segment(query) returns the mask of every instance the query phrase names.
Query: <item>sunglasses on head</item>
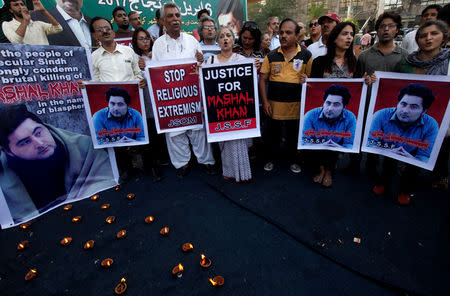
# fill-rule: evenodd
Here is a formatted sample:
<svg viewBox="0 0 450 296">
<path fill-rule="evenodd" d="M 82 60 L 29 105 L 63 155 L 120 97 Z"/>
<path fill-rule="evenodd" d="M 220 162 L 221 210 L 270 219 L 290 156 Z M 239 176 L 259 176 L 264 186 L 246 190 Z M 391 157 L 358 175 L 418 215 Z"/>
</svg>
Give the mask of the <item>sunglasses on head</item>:
<svg viewBox="0 0 450 296">
<path fill-rule="evenodd" d="M 244 28 L 259 30 L 259 29 L 258 25 L 254 22 L 246 22 L 243 27 Z"/>
<path fill-rule="evenodd" d="M 309 26 L 310 28 L 314 26 L 318 26 L 320 24 L 317 22 L 313 22 L 315 23 L 310 23 Z"/>
</svg>

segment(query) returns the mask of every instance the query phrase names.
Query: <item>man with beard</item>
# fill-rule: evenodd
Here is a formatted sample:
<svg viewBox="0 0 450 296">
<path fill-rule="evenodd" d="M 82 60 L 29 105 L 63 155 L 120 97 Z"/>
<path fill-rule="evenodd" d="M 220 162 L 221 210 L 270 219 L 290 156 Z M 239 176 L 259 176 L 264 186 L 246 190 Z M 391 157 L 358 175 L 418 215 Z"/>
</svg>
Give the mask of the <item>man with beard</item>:
<svg viewBox="0 0 450 296">
<path fill-rule="evenodd" d="M 44 8 L 40 0 L 33 0 L 34 10 L 45 16 L 50 22 L 50 24 L 40 21 L 35 22 L 31 20 L 30 12 L 27 8 L 23 0 L 6 0 L 6 7 L 13 16 L 11 21 L 2 23 L 2 30 L 7 39 L 12 43 L 45 45 L 49 45 L 47 35 L 55 34 L 61 32 L 63 29 L 56 19 Z"/>
<path fill-rule="evenodd" d="M 167 31 L 166 34 L 158 38 L 153 45 L 152 58 L 153 61 L 171 60 L 175 58 L 196 58 L 199 63 L 203 62 L 204 58 L 201 52 L 201 48 L 197 40 L 191 35 L 181 32 L 181 15 L 179 7 L 173 2 L 166 2 L 161 10 L 161 18 Z M 189 163 L 191 156 L 190 143 L 199 163 L 204 165 L 208 174 L 216 174 L 214 167 L 215 162 L 212 151 L 211 145 L 207 143 L 204 126 L 203 128 L 174 133 L 166 133 L 166 138 L 167 146 L 171 162 L 177 170 L 177 177 L 181 179 L 187 176 L 190 171 Z"/>
<path fill-rule="evenodd" d="M 67 200 L 80 198 L 89 196 L 101 190 L 115 185 L 112 170 L 107 152 L 101 149 L 93 149 L 92 141 L 89 136 L 73 133 L 42 122 L 40 118 L 28 111 L 24 104 L 5 106 L 0 107 L 0 144 L 2 152 L 0 158 L 0 186 L 14 222 L 18 223 L 31 218 Z"/>
<path fill-rule="evenodd" d="M 118 38 L 129 38 L 133 36 L 133 30 L 132 32 L 129 28 L 129 24 L 130 25 L 128 16 L 124 8 L 120 7 L 116 7 L 113 11 L 112 14 L 114 21 L 118 27 L 118 31 L 115 31 L 115 37 Z"/>
<path fill-rule="evenodd" d="M 81 11 L 83 4 L 83 0 L 56 0 L 57 5 L 48 11 L 62 26 L 64 32 L 48 36 L 49 43 L 50 45 L 71 46 L 81 46 L 87 48 L 91 48 L 95 43 L 92 38 L 89 29 L 89 25 L 91 18 L 83 14 Z M 33 20 L 45 21 L 40 14 L 33 13 L 32 16 Z"/>
<path fill-rule="evenodd" d="M 127 143 L 137 141 L 145 141 L 145 136 L 143 126 L 143 122 L 141 114 L 136 110 L 130 107 L 131 101 L 131 96 L 125 89 L 118 87 L 110 87 L 105 94 L 108 107 L 107 107 L 96 112 L 93 116 L 93 122 L 95 131 L 97 136 L 98 144 L 105 144 L 114 142 L 121 143 Z M 124 132 L 117 133 L 113 131 L 121 130 Z"/>
<path fill-rule="evenodd" d="M 336 25 L 341 22 L 341 18 L 337 14 L 329 13 L 329 14 L 322 16 L 318 19 L 318 22 L 321 26 L 321 32 L 322 34 L 318 41 L 308 46 L 308 49 L 311 53 L 314 60 L 316 57 L 326 55 L 327 51 L 327 45 L 328 38 L 331 32 Z"/>
</svg>

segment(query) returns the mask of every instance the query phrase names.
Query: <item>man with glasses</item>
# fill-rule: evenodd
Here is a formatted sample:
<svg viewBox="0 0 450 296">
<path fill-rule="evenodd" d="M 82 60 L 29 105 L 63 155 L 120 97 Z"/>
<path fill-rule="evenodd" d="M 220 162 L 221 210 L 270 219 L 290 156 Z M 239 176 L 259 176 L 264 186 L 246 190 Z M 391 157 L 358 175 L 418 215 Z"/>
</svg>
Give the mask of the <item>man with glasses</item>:
<svg viewBox="0 0 450 296">
<path fill-rule="evenodd" d="M 327 45 L 328 38 L 331 32 L 337 24 L 341 22 L 341 18 L 337 14 L 329 13 L 329 14 L 322 16 L 318 19 L 318 22 L 321 26 L 321 32 L 322 34 L 318 41 L 308 46 L 308 49 L 311 53 L 314 60 L 316 57 L 326 55 L 327 51 Z"/>
<path fill-rule="evenodd" d="M 410 53 L 411 53 L 418 50 L 418 46 L 416 41 L 415 38 L 417 32 L 417 28 L 404 36 L 401 47 Z M 441 9 L 441 5 L 434 4 L 428 6 L 422 11 L 420 25 L 421 25 L 430 20 L 436 20 L 440 9 Z"/>
<path fill-rule="evenodd" d="M 139 80 L 139 87 L 144 88 L 147 84 L 142 76 L 138 63 L 138 59 L 132 48 L 128 46 L 118 44 L 114 41 L 115 33 L 110 22 L 104 18 L 100 17 L 94 17 L 90 25 L 90 30 L 94 39 L 102 43 L 100 47 L 92 53 L 92 62 L 94 77 L 94 81 L 109 82 L 117 82 Z M 132 168 L 131 157 L 128 153 L 127 148 L 115 148 L 117 162 L 120 172 L 120 176 L 119 183 L 123 183 L 129 180 Z"/>
<path fill-rule="evenodd" d="M 267 30 L 271 39 L 270 50 L 272 50 L 277 48 L 280 46 L 280 42 L 278 34 L 279 28 L 279 18 L 275 16 L 271 16 L 273 17 L 269 17 L 267 21 Z"/>
<path fill-rule="evenodd" d="M 202 48 L 205 61 L 212 55 L 220 52 L 220 47 L 218 47 L 218 43 L 216 42 L 217 28 L 216 23 L 214 19 L 208 16 L 205 16 L 200 19 L 197 31 L 198 31 L 201 42 L 199 43 Z"/>
<path fill-rule="evenodd" d="M 309 22 L 310 38 L 304 42 L 304 45 L 307 47 L 311 45 L 313 43 L 318 41 L 321 35 L 321 27 L 318 21 L 318 18 L 314 18 L 316 19 L 313 19 Z"/>
</svg>

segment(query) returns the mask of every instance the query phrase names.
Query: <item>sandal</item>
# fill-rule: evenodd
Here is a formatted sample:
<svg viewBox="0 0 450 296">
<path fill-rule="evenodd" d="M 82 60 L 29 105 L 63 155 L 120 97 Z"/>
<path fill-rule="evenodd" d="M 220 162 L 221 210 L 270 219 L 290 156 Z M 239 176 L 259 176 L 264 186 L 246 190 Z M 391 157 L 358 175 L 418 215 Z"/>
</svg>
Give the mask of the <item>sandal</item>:
<svg viewBox="0 0 450 296">
<path fill-rule="evenodd" d="M 332 178 L 323 178 L 322 185 L 323 186 L 327 188 L 331 187 L 332 185 Z"/>
</svg>

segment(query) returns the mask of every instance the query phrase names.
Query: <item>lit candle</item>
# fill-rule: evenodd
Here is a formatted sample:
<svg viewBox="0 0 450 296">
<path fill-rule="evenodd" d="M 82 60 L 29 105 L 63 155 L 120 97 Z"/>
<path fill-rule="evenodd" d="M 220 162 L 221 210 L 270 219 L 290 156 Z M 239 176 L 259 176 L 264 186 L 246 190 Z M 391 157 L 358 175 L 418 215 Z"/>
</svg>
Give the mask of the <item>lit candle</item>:
<svg viewBox="0 0 450 296">
<path fill-rule="evenodd" d="M 160 230 L 160 234 L 164 236 L 168 235 L 169 231 L 169 227 L 165 227 Z"/>
<path fill-rule="evenodd" d="M 62 243 L 60 244 L 66 246 L 69 245 L 71 243 L 72 239 L 71 237 L 65 237 L 67 238 L 63 238 L 60 243 Z"/>
<path fill-rule="evenodd" d="M 201 253 L 201 258 L 200 265 L 205 268 L 209 267 L 211 264 L 211 260 L 202 254 Z"/>
<path fill-rule="evenodd" d="M 115 216 L 110 216 L 106 218 L 106 222 L 110 224 L 114 222 L 115 220 Z"/>
<path fill-rule="evenodd" d="M 102 267 L 106 268 L 110 268 L 114 261 L 113 259 L 109 258 L 102 260 L 101 265 Z"/>
<path fill-rule="evenodd" d="M 17 247 L 17 250 L 22 250 L 26 248 L 28 248 L 29 244 L 29 242 L 28 241 L 24 241 L 20 243 L 19 243 Z"/>
<path fill-rule="evenodd" d="M 134 193 L 130 193 L 126 195 L 126 198 L 129 200 L 131 200 L 135 198 L 135 194 Z"/>
<path fill-rule="evenodd" d="M 154 221 L 154 217 L 153 216 L 149 216 L 145 218 L 145 222 L 148 224 L 150 224 Z"/>
<path fill-rule="evenodd" d="M 21 230 L 22 229 L 27 229 L 31 224 L 31 222 L 27 222 L 20 225 Z"/>
<path fill-rule="evenodd" d="M 68 211 L 72 209 L 72 204 L 68 204 L 66 205 L 62 208 L 66 211 Z"/>
<path fill-rule="evenodd" d="M 125 237 L 127 233 L 126 230 L 122 230 L 120 231 L 116 234 L 116 237 L 119 239 L 121 239 Z"/>
<path fill-rule="evenodd" d="M 86 242 L 84 246 L 85 251 L 86 250 L 91 249 L 93 248 L 95 243 L 94 240 L 90 240 Z"/>
<path fill-rule="evenodd" d="M 172 269 L 172 273 L 174 277 L 175 276 L 179 278 L 182 277 L 183 267 L 181 263 L 180 263 Z"/>
<path fill-rule="evenodd" d="M 72 221 L 73 223 L 77 223 L 81 222 L 82 218 L 82 216 L 77 216 L 73 218 Z"/>
<path fill-rule="evenodd" d="M 37 270 L 35 269 L 30 269 L 30 270 L 25 276 L 25 280 L 28 281 L 36 277 L 37 274 Z"/>
<path fill-rule="evenodd" d="M 122 278 L 120 283 L 116 286 L 114 290 L 116 294 L 121 295 L 119 294 L 123 294 L 126 291 L 127 287 L 126 281 L 125 278 Z"/>
<path fill-rule="evenodd" d="M 102 210 L 105 210 L 109 208 L 110 206 L 110 204 L 103 204 L 101 207 Z"/>
<path fill-rule="evenodd" d="M 224 278 L 221 276 L 215 276 L 214 278 L 210 278 L 209 280 L 213 286 L 218 287 L 222 286 L 224 283 Z"/>
<path fill-rule="evenodd" d="M 183 243 L 182 249 L 184 252 L 188 252 L 192 250 L 193 250 L 193 245 L 190 243 L 185 243 L 184 245 Z"/>
<path fill-rule="evenodd" d="M 98 200 L 100 196 L 98 194 L 94 194 L 96 195 L 91 196 L 91 200 L 95 200 L 94 201 Z"/>
<path fill-rule="evenodd" d="M 116 185 L 115 188 L 116 191 L 120 190 L 120 186 L 118 185 Z"/>
</svg>

